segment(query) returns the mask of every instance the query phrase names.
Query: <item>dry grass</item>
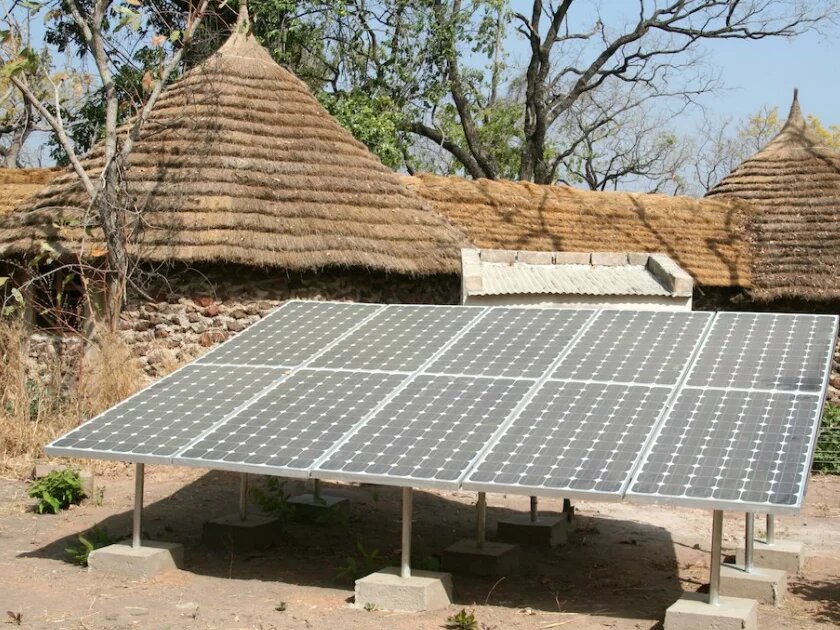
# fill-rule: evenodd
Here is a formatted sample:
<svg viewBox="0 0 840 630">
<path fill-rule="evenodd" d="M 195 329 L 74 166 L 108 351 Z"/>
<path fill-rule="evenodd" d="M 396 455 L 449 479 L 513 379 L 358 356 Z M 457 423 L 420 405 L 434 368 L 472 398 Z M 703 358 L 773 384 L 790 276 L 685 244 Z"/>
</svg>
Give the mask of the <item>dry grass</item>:
<svg viewBox="0 0 840 630">
<path fill-rule="evenodd" d="M 127 397 L 143 384 L 144 376 L 128 347 L 114 335 L 102 335 L 92 342 L 83 359 L 70 365 L 59 358 L 42 359 L 40 376 L 36 376 L 28 359 L 28 332 L 18 323 L 0 322 L 0 472 L 17 476 L 28 471 L 35 459 L 43 456 L 43 446 L 53 438 Z"/>
</svg>

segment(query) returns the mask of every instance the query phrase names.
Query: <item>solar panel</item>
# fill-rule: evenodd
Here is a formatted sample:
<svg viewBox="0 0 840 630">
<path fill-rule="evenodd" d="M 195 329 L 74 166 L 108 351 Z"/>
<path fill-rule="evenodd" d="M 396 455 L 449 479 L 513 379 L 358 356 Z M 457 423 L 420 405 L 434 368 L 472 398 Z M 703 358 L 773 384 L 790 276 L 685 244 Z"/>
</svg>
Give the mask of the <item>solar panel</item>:
<svg viewBox="0 0 840 630">
<path fill-rule="evenodd" d="M 377 373 L 316 371 L 304 369 L 290 376 L 261 398 L 203 436 L 176 456 L 175 463 L 260 472 L 267 470 L 291 476 L 307 476 L 309 467 L 390 394 L 405 379 L 403 375 Z"/>
<path fill-rule="evenodd" d="M 463 489 L 496 491 L 515 490 L 526 491 L 530 494 L 571 496 L 578 492 L 607 495 L 616 500 L 620 499 L 634 465 L 645 442 L 671 392 L 672 388 L 547 381 L 536 393 L 491 449 L 477 463 L 463 485 Z"/>
<path fill-rule="evenodd" d="M 505 377 L 540 378 L 591 315 L 593 311 L 577 310 L 515 308 L 492 308 L 483 319 L 480 327 L 475 327 L 466 332 L 429 367 L 425 372 L 448 374 Z"/>
<path fill-rule="evenodd" d="M 529 390 L 532 382 L 512 379 L 487 379 L 420 375 L 415 378 L 345 442 L 332 452 L 313 472 L 313 476 L 365 482 L 402 483 L 417 481 L 428 487 L 458 488 L 458 481 L 474 458 Z"/>
<path fill-rule="evenodd" d="M 148 463 L 169 462 L 169 457 L 263 390 L 283 377 L 283 370 L 259 368 L 187 365 L 55 441 L 50 448 L 52 454 L 97 457 Z"/>
<path fill-rule="evenodd" d="M 665 385 L 675 385 L 691 357 L 712 314 L 699 312 L 655 312 L 615 310 L 601 312 L 552 374 L 551 378 L 557 379 Z"/>
<path fill-rule="evenodd" d="M 772 393 L 735 390 L 684 388 L 668 414 L 633 482 L 628 496 L 664 500 L 682 499 L 689 504 L 705 503 L 712 507 L 735 503 L 741 511 L 758 511 L 776 506 L 793 506 L 800 502 L 808 474 L 821 404 L 821 396 L 776 392 Z"/>
<path fill-rule="evenodd" d="M 335 369 L 372 370 L 412 372 L 416 371 L 467 325 L 485 311 L 481 308 L 463 307 L 443 307 L 396 305 L 387 307 L 364 324 L 350 337 L 345 339 L 313 362 L 311 366 Z"/>
<path fill-rule="evenodd" d="M 46 453 L 153 463 L 175 463 L 269 474 L 441 488 L 637 500 L 774 512 L 792 511 L 800 507 L 816 437 L 836 333 L 837 317 L 803 315 L 530 309 L 291 302 L 219 347 L 47 446 Z"/>
<path fill-rule="evenodd" d="M 245 330 L 198 359 L 197 364 L 211 363 L 233 365 L 288 367 L 300 365 L 320 351 L 326 345 L 336 340 L 350 328 L 381 309 L 382 305 L 344 303 L 288 302 Z"/>
<path fill-rule="evenodd" d="M 825 344 L 833 335 L 836 319 L 832 316 L 739 313 L 719 313 L 712 327 L 708 341 L 704 346 L 688 380 L 689 386 L 780 390 L 810 392 L 819 392 L 823 386 L 826 369 L 830 363 L 832 349 Z"/>
</svg>

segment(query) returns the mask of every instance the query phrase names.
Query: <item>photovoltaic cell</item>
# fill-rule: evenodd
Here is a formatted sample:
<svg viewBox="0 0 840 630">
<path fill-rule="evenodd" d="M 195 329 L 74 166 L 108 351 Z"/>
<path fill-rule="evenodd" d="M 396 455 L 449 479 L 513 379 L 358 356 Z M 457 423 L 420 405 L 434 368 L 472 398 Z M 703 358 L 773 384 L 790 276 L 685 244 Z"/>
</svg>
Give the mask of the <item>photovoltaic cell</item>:
<svg viewBox="0 0 840 630">
<path fill-rule="evenodd" d="M 55 441 L 51 446 L 93 456 L 98 452 L 141 456 L 135 461 L 143 461 L 142 456 L 169 457 L 263 390 L 283 376 L 282 370 L 257 368 L 188 365 Z"/>
<path fill-rule="evenodd" d="M 528 391 L 532 383 L 521 380 L 434 376 L 421 375 L 416 377 L 319 466 L 313 476 L 318 476 L 318 470 L 352 480 L 423 480 L 456 487 L 466 468 Z"/>
<path fill-rule="evenodd" d="M 310 367 L 322 367 L 335 369 L 374 370 L 412 372 L 418 369 L 470 322 L 483 312 L 482 308 L 455 307 L 437 307 L 401 305 L 387 307 L 357 329 L 353 335 L 343 340 L 312 363 Z"/>
<path fill-rule="evenodd" d="M 671 391 L 670 387 L 658 387 L 546 381 L 496 443 L 476 465 L 463 485 L 465 489 L 497 488 L 502 491 L 519 487 L 533 489 L 536 494 L 543 490 L 571 490 L 620 496 L 638 457 Z"/>
<path fill-rule="evenodd" d="M 719 313 L 688 380 L 688 386 L 755 389 L 771 389 L 788 391 L 819 392 L 822 388 L 831 353 L 829 349 L 833 341 L 835 318 L 830 316 L 777 314 Z"/>
<path fill-rule="evenodd" d="M 655 498 L 686 498 L 716 502 L 784 506 L 794 506 L 798 501 L 808 474 L 810 456 L 821 400 L 819 395 L 687 388 L 681 391 L 630 488 L 630 494 Z"/>
<path fill-rule="evenodd" d="M 697 312 L 654 312 L 619 310 L 601 312 L 551 375 L 553 379 L 579 380 L 664 385 L 675 385 L 701 339 L 702 333 L 712 314 Z"/>
<path fill-rule="evenodd" d="M 480 325 L 467 331 L 428 368 L 426 372 L 464 375 L 539 378 L 592 315 L 594 311 L 576 310 L 512 308 L 493 308 L 483 317 Z"/>
<path fill-rule="evenodd" d="M 280 383 L 277 387 L 179 454 L 175 463 L 184 463 L 188 460 L 267 467 L 276 471 L 306 471 L 330 448 L 381 402 L 405 379 L 404 375 L 301 370 Z"/>
<path fill-rule="evenodd" d="M 196 364 L 211 363 L 233 365 L 291 367 L 299 365 L 309 359 L 326 345 L 332 342 L 364 319 L 383 307 L 379 305 L 367 304 L 302 302 L 289 302 L 200 358 Z"/>
</svg>

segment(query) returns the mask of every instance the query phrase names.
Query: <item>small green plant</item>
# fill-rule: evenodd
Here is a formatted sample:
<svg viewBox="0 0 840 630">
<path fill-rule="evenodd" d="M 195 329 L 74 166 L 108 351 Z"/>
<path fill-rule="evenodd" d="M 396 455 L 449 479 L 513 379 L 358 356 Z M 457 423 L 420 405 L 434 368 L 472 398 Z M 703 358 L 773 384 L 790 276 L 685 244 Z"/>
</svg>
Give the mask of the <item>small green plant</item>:
<svg viewBox="0 0 840 630">
<path fill-rule="evenodd" d="M 294 514 L 294 507 L 288 504 L 288 495 L 285 490 L 286 481 L 281 481 L 275 477 L 268 477 L 265 482 L 264 487 L 254 487 L 252 491 L 255 500 L 264 513 L 277 517 L 282 525 L 290 521 Z"/>
<path fill-rule="evenodd" d="M 376 604 L 375 604 L 371 602 L 366 602 L 363 607 L 365 611 L 369 612 L 373 612 L 377 610 Z"/>
<path fill-rule="evenodd" d="M 442 563 L 440 557 L 433 555 L 424 555 L 420 556 L 413 556 L 411 560 L 411 566 L 419 570 L 437 572 L 441 570 Z"/>
<path fill-rule="evenodd" d="M 339 569 L 337 573 L 337 577 L 343 579 L 354 580 L 382 568 L 383 562 L 380 557 L 378 549 L 374 549 L 368 552 L 361 542 L 357 542 L 354 555 L 347 557 L 344 566 Z"/>
<path fill-rule="evenodd" d="M 840 405 L 826 403 L 820 433 L 817 443 L 813 466 L 814 471 L 832 474 L 840 474 Z"/>
<path fill-rule="evenodd" d="M 463 608 L 459 613 L 452 615 L 447 618 L 447 623 L 445 627 L 449 630 L 480 630 L 480 627 L 473 611 L 468 612 Z"/>
<path fill-rule="evenodd" d="M 55 514 L 71 505 L 80 503 L 86 496 L 78 471 L 70 469 L 54 470 L 47 475 L 35 481 L 29 489 L 29 496 L 38 499 L 35 509 L 39 514 L 50 513 Z"/>
<path fill-rule="evenodd" d="M 275 611 L 280 612 L 285 612 L 287 609 L 287 603 L 284 601 L 280 601 L 275 607 Z"/>
<path fill-rule="evenodd" d="M 73 560 L 82 566 L 88 566 L 88 561 L 90 553 L 95 550 L 109 545 L 113 542 L 110 537 L 106 528 L 95 527 L 86 533 L 78 535 L 78 544 L 68 547 L 66 550 Z"/>
<path fill-rule="evenodd" d="M 95 491 L 95 497 L 94 502 L 97 507 L 102 507 L 104 503 L 105 486 L 98 486 Z"/>
</svg>

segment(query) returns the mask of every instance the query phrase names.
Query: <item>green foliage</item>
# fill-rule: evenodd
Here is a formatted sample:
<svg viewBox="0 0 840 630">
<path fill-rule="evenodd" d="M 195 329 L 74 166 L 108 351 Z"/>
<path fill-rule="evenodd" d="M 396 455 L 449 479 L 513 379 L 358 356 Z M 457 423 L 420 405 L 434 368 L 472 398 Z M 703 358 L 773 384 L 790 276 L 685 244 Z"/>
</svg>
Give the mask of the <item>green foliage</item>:
<svg viewBox="0 0 840 630">
<path fill-rule="evenodd" d="M 840 474 L 840 405 L 827 403 L 825 407 L 820 435 L 817 442 L 813 466 L 814 471 L 832 474 Z"/>
<path fill-rule="evenodd" d="M 368 551 L 359 540 L 357 541 L 354 555 L 346 557 L 345 565 L 337 571 L 337 577 L 341 579 L 352 581 L 381 569 L 385 565 L 385 561 L 380 557 L 379 550 L 375 549 Z"/>
<path fill-rule="evenodd" d="M 78 535 L 78 544 L 68 547 L 66 551 L 74 561 L 84 567 L 88 566 L 88 561 L 90 553 L 95 550 L 109 545 L 113 542 L 108 533 L 106 528 L 95 527 L 84 534 Z"/>
<path fill-rule="evenodd" d="M 289 496 L 285 490 L 286 481 L 281 481 L 275 477 L 268 477 L 265 482 L 263 487 L 254 487 L 251 492 L 255 500 L 265 514 L 269 514 L 279 519 L 281 525 L 290 521 L 294 514 L 294 507 L 288 504 L 288 500 Z"/>
<path fill-rule="evenodd" d="M 402 164 L 403 160 L 402 144 L 396 129 L 402 114 L 391 98 L 384 94 L 370 94 L 358 89 L 349 92 L 331 93 L 320 93 L 317 98 L 329 112 L 333 116 L 361 142 L 380 158 L 386 166 L 397 170 Z"/>
<path fill-rule="evenodd" d="M 441 571 L 442 563 L 441 558 L 435 555 L 424 555 L 420 556 L 412 556 L 411 561 L 411 566 L 419 570 L 437 572 Z"/>
<path fill-rule="evenodd" d="M 449 630 L 479 630 L 479 623 L 475 616 L 474 611 L 467 612 L 464 608 L 459 613 L 449 616 L 445 627 Z"/>
<path fill-rule="evenodd" d="M 371 602 L 366 602 L 363 607 L 365 611 L 369 612 L 373 612 L 377 610 L 376 604 Z"/>
<path fill-rule="evenodd" d="M 78 471 L 70 469 L 64 469 L 54 471 L 34 482 L 29 489 L 29 496 L 38 499 L 38 503 L 35 508 L 39 514 L 48 513 L 55 514 L 73 504 L 78 504 L 86 495 Z"/>
</svg>

